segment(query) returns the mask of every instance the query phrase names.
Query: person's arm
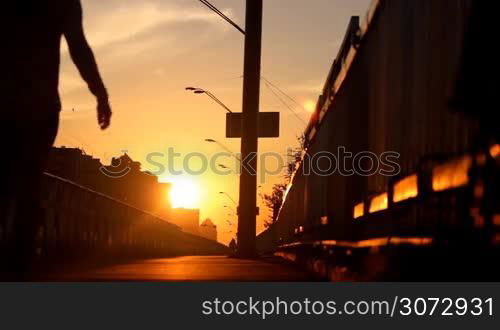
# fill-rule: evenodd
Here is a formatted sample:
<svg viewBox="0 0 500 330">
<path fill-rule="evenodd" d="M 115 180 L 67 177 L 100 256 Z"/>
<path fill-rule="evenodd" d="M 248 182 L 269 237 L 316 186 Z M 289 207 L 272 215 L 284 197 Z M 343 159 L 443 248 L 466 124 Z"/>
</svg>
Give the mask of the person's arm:
<svg viewBox="0 0 500 330">
<path fill-rule="evenodd" d="M 108 94 L 105 87 L 99 72 L 97 64 L 93 53 L 86 39 L 83 28 L 82 16 L 82 8 L 80 0 L 71 0 L 71 3 L 65 24 L 64 33 L 69 49 L 70 54 L 72 59 L 79 71 L 81 76 L 88 85 L 90 91 L 97 99 L 98 107 L 97 105 L 98 122 L 102 130 L 110 126 L 111 110 L 108 99 Z"/>
</svg>

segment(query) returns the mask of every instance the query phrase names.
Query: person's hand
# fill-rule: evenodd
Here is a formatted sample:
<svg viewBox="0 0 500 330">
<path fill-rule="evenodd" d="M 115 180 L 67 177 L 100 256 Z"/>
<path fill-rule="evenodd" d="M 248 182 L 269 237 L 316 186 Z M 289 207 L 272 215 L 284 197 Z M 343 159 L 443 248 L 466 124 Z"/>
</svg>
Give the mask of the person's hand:
<svg viewBox="0 0 500 330">
<path fill-rule="evenodd" d="M 103 130 L 107 129 L 110 125 L 112 113 L 111 108 L 108 101 L 106 100 L 104 101 L 98 101 L 97 110 L 98 123 L 101 129 Z"/>
</svg>

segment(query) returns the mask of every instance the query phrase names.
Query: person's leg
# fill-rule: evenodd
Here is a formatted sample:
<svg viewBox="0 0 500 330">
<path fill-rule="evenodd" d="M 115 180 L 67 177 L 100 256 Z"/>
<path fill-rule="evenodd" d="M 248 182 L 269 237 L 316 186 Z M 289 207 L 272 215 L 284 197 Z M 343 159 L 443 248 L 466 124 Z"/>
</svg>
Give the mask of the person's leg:
<svg viewBox="0 0 500 330">
<path fill-rule="evenodd" d="M 18 152 L 20 148 L 20 139 L 16 125 L 17 121 L 10 118 L 2 117 L 1 122 L 2 126 L 0 129 L 0 151 L 3 155 L 0 165 L 0 256 L 2 261 L 0 264 L 0 278 L 8 277 L 12 269 L 14 257 L 12 253 L 14 240 L 13 224 L 15 211 L 16 177 L 13 172 L 18 162 Z"/>
<path fill-rule="evenodd" d="M 14 221 L 14 230 L 16 234 L 16 239 L 15 250 L 17 255 L 15 261 L 17 270 L 20 274 L 28 272 L 36 252 L 36 244 L 37 233 L 41 223 L 43 223 L 43 214 L 40 203 L 41 197 L 41 184 L 42 176 L 50 150 L 54 142 L 58 128 L 58 113 L 45 118 L 32 120 L 22 123 L 19 131 L 23 133 L 22 146 L 20 146 L 17 168 L 19 172 L 15 176 L 19 179 L 16 183 L 16 215 Z"/>
</svg>

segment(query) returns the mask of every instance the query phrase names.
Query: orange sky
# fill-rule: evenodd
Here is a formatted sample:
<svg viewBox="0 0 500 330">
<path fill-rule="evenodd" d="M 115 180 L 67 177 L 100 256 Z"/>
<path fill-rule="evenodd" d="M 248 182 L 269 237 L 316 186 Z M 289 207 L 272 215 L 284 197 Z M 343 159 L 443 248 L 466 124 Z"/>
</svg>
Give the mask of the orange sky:
<svg viewBox="0 0 500 330">
<path fill-rule="evenodd" d="M 225 139 L 225 112 L 207 97 L 186 92 L 183 87 L 194 85 L 211 91 L 235 111 L 240 111 L 242 94 L 243 50 L 243 36 L 200 4 L 197 0 L 152 0 L 134 1 L 112 0 L 82 0 L 85 12 L 85 24 L 89 41 L 93 47 L 113 105 L 114 115 L 111 128 L 103 133 L 99 131 L 95 118 L 94 101 L 82 82 L 68 56 L 64 44 L 61 72 L 61 89 L 63 108 L 60 132 L 55 145 L 83 148 L 86 152 L 107 162 L 110 157 L 120 155 L 124 149 L 135 159 L 146 165 L 145 156 L 152 152 L 166 153 L 170 146 L 183 156 L 194 151 L 209 156 L 222 151 L 217 145 L 204 142 L 207 137 L 218 140 L 235 152 L 239 151 L 239 139 Z M 364 15 L 370 0 L 265 0 L 262 74 L 302 104 L 306 109 L 290 104 L 298 114 L 294 115 L 262 84 L 261 111 L 281 111 L 281 137 L 277 139 L 262 139 L 259 147 L 261 152 L 272 151 L 285 154 L 287 147 L 296 147 L 296 137 L 301 134 L 310 115 L 307 111 L 316 100 L 341 41 L 351 15 Z M 232 203 L 217 192 L 224 191 L 238 199 L 238 175 L 221 176 L 209 171 L 191 178 L 201 187 L 201 220 L 209 216 L 219 228 L 219 241 L 226 243 L 235 236 L 236 228 L 229 226 L 226 220 L 236 221 L 222 205 Z M 244 26 L 244 0 L 213 0 L 215 4 L 240 25 Z M 259 191 L 268 194 L 273 184 L 283 181 L 280 175 L 269 178 Z M 257 232 L 261 231 L 268 213 L 262 205 Z M 160 176 L 163 181 L 176 180 L 169 172 Z M 228 160 L 222 162 L 232 168 L 235 164 Z"/>
</svg>

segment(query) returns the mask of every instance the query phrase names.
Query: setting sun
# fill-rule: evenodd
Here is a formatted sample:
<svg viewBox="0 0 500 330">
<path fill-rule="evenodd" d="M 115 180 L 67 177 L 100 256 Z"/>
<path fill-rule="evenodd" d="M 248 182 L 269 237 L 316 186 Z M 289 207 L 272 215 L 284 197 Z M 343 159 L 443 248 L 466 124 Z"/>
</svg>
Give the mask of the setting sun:
<svg viewBox="0 0 500 330">
<path fill-rule="evenodd" d="M 200 189 L 198 185 L 194 182 L 190 180 L 184 179 L 174 180 L 169 196 L 171 201 L 174 208 L 180 208 L 193 209 L 199 207 L 200 197 Z"/>
</svg>

